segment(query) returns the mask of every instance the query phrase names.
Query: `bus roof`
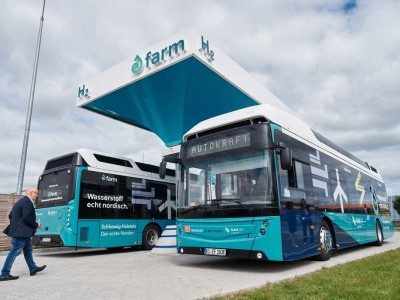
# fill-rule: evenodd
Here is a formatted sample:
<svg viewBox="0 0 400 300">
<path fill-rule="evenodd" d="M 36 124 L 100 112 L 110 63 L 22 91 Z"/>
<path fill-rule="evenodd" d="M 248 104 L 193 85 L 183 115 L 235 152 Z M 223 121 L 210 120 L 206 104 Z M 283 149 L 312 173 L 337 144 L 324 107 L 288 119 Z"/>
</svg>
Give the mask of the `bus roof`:
<svg viewBox="0 0 400 300">
<path fill-rule="evenodd" d="M 155 174 L 157 177 L 159 172 L 159 167 L 151 164 L 136 162 L 129 158 L 120 156 L 117 156 L 106 153 L 82 148 L 73 152 L 67 153 L 51 159 L 47 163 L 44 172 L 46 172 L 69 165 L 84 165 L 86 166 L 104 170 L 142 176 L 149 176 L 149 174 Z M 171 180 L 175 175 L 175 171 L 168 168 L 167 173 Z M 76 154 L 78 154 L 82 157 L 83 161 L 76 158 Z"/>
<path fill-rule="evenodd" d="M 318 149 L 345 161 L 354 166 L 355 164 L 365 172 L 377 179 L 383 180 L 377 170 L 342 148 L 309 127 L 305 122 L 289 112 L 282 110 L 272 105 L 266 104 L 259 105 L 245 108 L 231 112 L 205 120 L 197 124 L 185 134 L 183 140 L 186 141 L 194 137 L 204 135 L 208 132 L 212 132 L 221 127 L 232 128 L 237 124 L 243 124 L 243 121 L 249 121 L 249 124 L 259 122 L 261 119 L 279 125 L 282 129 L 282 131 L 299 139 L 306 143 L 311 144 Z"/>
</svg>

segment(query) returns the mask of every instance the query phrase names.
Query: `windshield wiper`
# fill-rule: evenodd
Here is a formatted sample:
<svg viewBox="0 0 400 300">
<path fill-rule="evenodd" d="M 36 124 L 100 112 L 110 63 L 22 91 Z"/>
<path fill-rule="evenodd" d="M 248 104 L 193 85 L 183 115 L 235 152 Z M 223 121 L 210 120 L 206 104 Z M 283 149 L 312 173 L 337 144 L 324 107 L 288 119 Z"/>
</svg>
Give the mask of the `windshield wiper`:
<svg viewBox="0 0 400 300">
<path fill-rule="evenodd" d="M 246 208 L 250 208 L 250 206 L 242 203 L 240 200 L 240 198 L 231 198 L 227 199 L 223 199 L 225 202 L 230 203 L 228 202 L 233 202 L 237 204 L 242 207 Z"/>
<path fill-rule="evenodd" d="M 240 198 L 229 198 L 225 199 L 212 199 L 207 201 L 212 203 L 208 204 L 212 206 L 214 205 L 218 205 L 218 207 L 220 203 L 229 204 L 229 202 L 233 202 L 237 204 L 242 207 L 247 208 L 247 209 L 251 207 L 250 206 L 242 203 L 240 200 Z"/>
<path fill-rule="evenodd" d="M 224 202 L 224 199 L 210 199 L 205 202 L 210 204 L 209 205 L 213 206 L 214 205 L 219 205 L 219 202 L 220 204 L 223 200 Z"/>
<path fill-rule="evenodd" d="M 207 206 L 205 205 L 194 205 L 196 206 L 192 206 L 188 207 L 179 213 L 181 214 L 185 214 L 191 211 L 197 210 L 201 208 L 205 208 Z"/>
</svg>

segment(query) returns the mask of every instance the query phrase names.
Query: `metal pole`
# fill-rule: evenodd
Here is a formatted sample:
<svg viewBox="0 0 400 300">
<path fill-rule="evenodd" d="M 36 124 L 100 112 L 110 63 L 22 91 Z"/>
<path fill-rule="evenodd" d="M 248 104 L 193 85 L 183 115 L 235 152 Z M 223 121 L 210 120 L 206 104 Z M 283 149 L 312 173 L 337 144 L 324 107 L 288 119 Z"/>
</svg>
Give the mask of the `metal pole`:
<svg viewBox="0 0 400 300">
<path fill-rule="evenodd" d="M 21 194 L 23 185 L 25 168 L 27 152 L 31 120 L 33 103 L 35 90 L 36 81 L 38 66 L 40 50 L 42 33 L 44 18 L 45 0 L 44 0 L 43 4 L 42 15 L 40 21 L 40 25 L 38 38 L 34 66 L 34 70 L 31 85 L 30 95 L 27 114 L 26 121 L 24 137 L 20 166 L 18 179 L 17 190 L 17 194 Z"/>
</svg>

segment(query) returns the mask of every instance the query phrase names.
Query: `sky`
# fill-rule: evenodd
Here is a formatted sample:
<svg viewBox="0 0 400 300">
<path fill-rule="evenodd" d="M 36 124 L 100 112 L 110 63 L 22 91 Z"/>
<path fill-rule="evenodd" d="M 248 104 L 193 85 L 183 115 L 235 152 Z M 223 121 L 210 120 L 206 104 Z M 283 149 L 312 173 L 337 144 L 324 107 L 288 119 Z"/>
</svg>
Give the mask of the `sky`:
<svg viewBox="0 0 400 300">
<path fill-rule="evenodd" d="M 114 65 L 189 26 L 193 26 L 253 76 L 257 80 L 285 103 L 314 129 L 379 170 L 385 181 L 388 195 L 400 195 L 400 17 L 400 1 L 310 0 L 306 1 L 284 0 L 256 1 L 228 0 L 224 1 L 160 0 L 135 1 L 131 0 L 46 0 L 43 32 L 24 181 L 24 187 L 35 185 L 48 159 L 81 148 L 86 148 L 156 164 L 161 160 L 161 149 L 165 147 L 161 140 L 153 133 L 115 121 L 75 106 L 77 89 L 85 79 L 91 78 Z M 43 1 L 39 0 L 1 0 L 0 17 L 0 193 L 16 193 L 36 47 Z"/>
</svg>

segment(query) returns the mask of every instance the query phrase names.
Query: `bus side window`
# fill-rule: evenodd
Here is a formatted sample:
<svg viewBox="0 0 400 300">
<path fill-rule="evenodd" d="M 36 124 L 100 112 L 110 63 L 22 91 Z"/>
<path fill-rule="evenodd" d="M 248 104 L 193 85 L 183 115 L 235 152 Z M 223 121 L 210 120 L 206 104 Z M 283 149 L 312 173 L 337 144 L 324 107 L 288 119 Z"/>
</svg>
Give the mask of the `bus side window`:
<svg viewBox="0 0 400 300">
<path fill-rule="evenodd" d="M 288 171 L 281 168 L 280 160 L 280 156 L 278 153 L 279 177 L 280 184 L 281 190 L 281 195 L 284 197 L 290 197 L 289 184 L 289 180 Z"/>
<path fill-rule="evenodd" d="M 283 170 L 279 163 L 279 174 L 281 189 L 281 196 L 284 198 L 291 198 L 290 202 L 291 200 L 295 204 L 294 209 L 301 208 L 296 204 L 299 204 L 301 200 L 306 201 L 309 205 L 313 204 L 311 185 L 311 171 L 309 166 L 302 163 L 298 161 L 294 160 L 293 168 L 289 170 Z"/>
<path fill-rule="evenodd" d="M 303 164 L 297 161 L 294 161 L 294 164 L 292 169 L 288 170 L 288 173 L 289 187 L 303 189 L 305 189 L 304 181 L 303 168 Z"/>
</svg>

